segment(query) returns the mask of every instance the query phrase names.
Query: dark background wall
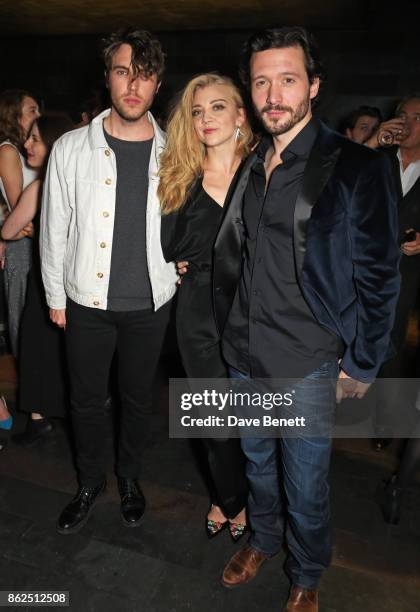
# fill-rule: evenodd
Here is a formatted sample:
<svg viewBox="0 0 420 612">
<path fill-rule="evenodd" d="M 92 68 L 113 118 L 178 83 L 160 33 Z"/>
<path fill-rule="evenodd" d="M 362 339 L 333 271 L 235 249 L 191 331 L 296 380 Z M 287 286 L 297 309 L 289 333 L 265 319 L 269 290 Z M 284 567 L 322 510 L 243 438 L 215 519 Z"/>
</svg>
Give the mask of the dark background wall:
<svg viewBox="0 0 420 612">
<path fill-rule="evenodd" d="M 420 89 L 420 38 L 418 32 L 399 23 L 393 28 L 391 23 L 380 24 L 376 22 L 372 27 L 365 24 L 359 29 L 323 29 L 313 30 L 319 42 L 326 67 L 327 76 L 316 112 L 332 125 L 347 111 L 363 103 L 378 105 L 387 115 L 391 112 L 396 100 L 409 92 Z M 24 36 L 4 36 L 0 42 L 0 90 L 9 87 L 23 87 L 36 93 L 42 100 L 48 110 L 70 110 L 81 100 L 89 97 L 95 88 L 103 84 L 103 68 L 100 56 L 100 35 Z M 163 112 L 173 96 L 193 74 L 204 71 L 215 70 L 235 77 L 241 47 L 251 30 L 212 30 L 157 33 L 167 55 L 167 70 L 165 81 L 157 100 L 158 110 Z"/>
</svg>

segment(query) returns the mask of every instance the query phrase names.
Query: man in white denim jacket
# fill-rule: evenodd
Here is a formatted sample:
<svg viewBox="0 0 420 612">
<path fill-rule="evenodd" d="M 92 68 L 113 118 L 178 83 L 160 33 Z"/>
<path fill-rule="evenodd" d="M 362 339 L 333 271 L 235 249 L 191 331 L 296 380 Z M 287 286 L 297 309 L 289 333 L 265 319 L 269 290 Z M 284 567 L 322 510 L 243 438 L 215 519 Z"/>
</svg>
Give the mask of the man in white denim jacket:
<svg viewBox="0 0 420 612">
<path fill-rule="evenodd" d="M 111 99 L 111 109 L 103 112 L 87 126 L 66 134 L 53 146 L 45 183 L 41 220 L 41 254 L 43 279 L 52 322 L 66 330 L 66 343 L 71 389 L 72 420 L 75 436 L 80 488 L 58 519 L 57 530 L 63 534 L 76 532 L 86 523 L 97 497 L 105 489 L 105 470 L 104 441 L 107 431 L 106 402 L 111 361 L 117 351 L 121 413 L 116 470 L 121 498 L 122 519 L 126 526 L 137 526 L 144 512 L 145 500 L 137 481 L 140 468 L 140 457 L 152 407 L 152 385 L 169 317 L 170 301 L 176 290 L 176 274 L 174 266 L 164 261 L 160 241 L 160 210 L 157 194 L 159 156 L 165 144 L 165 136 L 148 110 L 159 88 L 164 66 L 164 57 L 159 42 L 146 31 L 131 29 L 111 34 L 104 48 L 107 84 Z"/>
</svg>

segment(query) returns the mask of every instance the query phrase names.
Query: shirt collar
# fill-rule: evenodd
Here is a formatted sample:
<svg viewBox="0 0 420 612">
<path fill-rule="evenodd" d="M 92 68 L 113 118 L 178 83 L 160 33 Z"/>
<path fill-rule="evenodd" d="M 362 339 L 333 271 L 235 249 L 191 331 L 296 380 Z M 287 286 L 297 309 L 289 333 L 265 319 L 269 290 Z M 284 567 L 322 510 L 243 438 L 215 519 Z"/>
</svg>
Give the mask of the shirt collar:
<svg viewBox="0 0 420 612">
<path fill-rule="evenodd" d="M 283 151 L 281 155 L 282 161 L 284 163 L 298 157 L 307 156 L 309 153 L 315 141 L 319 128 L 319 123 L 313 116 L 310 120 L 287 146 Z M 266 134 L 261 141 L 256 151 L 259 161 L 265 162 L 266 154 L 268 150 L 272 145 L 272 137 L 268 134 Z"/>
<path fill-rule="evenodd" d="M 403 167 L 402 157 L 401 155 L 400 148 L 398 148 L 397 153 L 397 157 L 400 163 L 401 172 L 404 172 Z M 412 162 L 407 166 L 406 170 L 411 166 L 416 167 L 420 166 L 420 159 L 419 159 Z"/>
<path fill-rule="evenodd" d="M 103 127 L 103 120 L 111 113 L 110 109 L 106 109 L 92 120 L 88 127 L 89 133 L 89 141 L 92 150 L 98 148 L 107 148 L 108 144 L 105 138 Z M 157 123 L 152 114 L 148 111 L 147 115 L 149 120 L 152 124 L 154 129 L 154 141 L 156 148 L 156 154 L 160 155 L 165 145 L 166 136 Z"/>
</svg>

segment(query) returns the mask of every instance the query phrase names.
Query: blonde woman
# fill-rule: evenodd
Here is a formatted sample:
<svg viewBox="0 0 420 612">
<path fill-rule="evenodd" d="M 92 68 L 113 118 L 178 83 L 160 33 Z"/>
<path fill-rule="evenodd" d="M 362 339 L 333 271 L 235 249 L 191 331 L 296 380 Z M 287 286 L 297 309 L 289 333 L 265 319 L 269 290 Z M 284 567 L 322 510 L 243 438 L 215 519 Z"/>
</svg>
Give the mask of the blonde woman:
<svg viewBox="0 0 420 612">
<path fill-rule="evenodd" d="M 177 305 L 177 336 L 184 368 L 189 378 L 228 378 L 227 368 L 222 356 L 212 306 L 212 247 L 220 224 L 227 195 L 243 159 L 248 153 L 253 136 L 246 118 L 242 97 L 233 82 L 228 78 L 212 73 L 198 76 L 188 83 L 169 120 L 167 146 L 161 158 L 159 195 L 162 212 L 162 248 L 167 261 L 189 261 L 189 269 L 180 286 Z M 245 476 L 243 459 L 238 440 L 217 440 L 205 439 L 204 443 L 211 477 L 212 503 L 207 518 L 207 534 L 212 538 L 228 526 L 233 540 L 238 540 L 246 530 L 245 504 L 248 490 Z"/>
</svg>

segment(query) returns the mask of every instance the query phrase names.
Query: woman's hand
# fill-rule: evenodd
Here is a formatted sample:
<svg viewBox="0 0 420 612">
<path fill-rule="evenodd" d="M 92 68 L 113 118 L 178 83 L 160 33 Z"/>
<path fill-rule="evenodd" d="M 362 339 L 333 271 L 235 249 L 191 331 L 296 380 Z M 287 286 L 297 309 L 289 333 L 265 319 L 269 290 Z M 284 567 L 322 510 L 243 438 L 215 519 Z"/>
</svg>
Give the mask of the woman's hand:
<svg viewBox="0 0 420 612">
<path fill-rule="evenodd" d="M 24 237 L 28 237 L 32 238 L 34 234 L 34 226 L 32 222 L 29 222 L 21 231 Z"/>
<path fill-rule="evenodd" d="M 34 234 L 34 227 L 32 222 L 30 222 L 11 239 L 12 240 L 19 240 L 26 237 L 32 238 Z"/>
<path fill-rule="evenodd" d="M 186 274 L 188 270 L 189 262 L 185 261 L 177 261 L 176 264 L 177 272 L 180 278 L 178 279 L 177 283 L 180 285 L 182 281 L 182 276 Z"/>
</svg>

